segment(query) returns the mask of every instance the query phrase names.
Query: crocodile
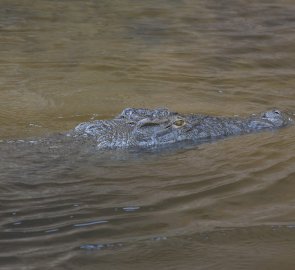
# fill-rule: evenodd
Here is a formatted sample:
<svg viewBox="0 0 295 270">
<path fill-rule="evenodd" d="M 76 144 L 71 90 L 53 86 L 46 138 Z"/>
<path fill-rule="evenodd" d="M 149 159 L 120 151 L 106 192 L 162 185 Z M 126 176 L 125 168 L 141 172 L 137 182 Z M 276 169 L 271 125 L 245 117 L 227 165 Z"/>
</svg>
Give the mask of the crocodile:
<svg viewBox="0 0 295 270">
<path fill-rule="evenodd" d="M 200 114 L 183 114 L 170 111 L 165 108 L 154 109 L 128 108 L 114 118 L 109 120 L 97 120 L 81 123 L 74 128 L 67 136 L 89 138 L 94 140 L 98 149 L 112 149 L 136 147 L 154 147 L 181 142 L 190 142 L 195 143 L 223 138 L 229 136 L 247 134 L 267 130 L 273 130 L 290 125 L 294 121 L 288 113 L 275 109 L 263 112 L 256 115 L 254 114 L 247 117 L 222 117 Z"/>
</svg>

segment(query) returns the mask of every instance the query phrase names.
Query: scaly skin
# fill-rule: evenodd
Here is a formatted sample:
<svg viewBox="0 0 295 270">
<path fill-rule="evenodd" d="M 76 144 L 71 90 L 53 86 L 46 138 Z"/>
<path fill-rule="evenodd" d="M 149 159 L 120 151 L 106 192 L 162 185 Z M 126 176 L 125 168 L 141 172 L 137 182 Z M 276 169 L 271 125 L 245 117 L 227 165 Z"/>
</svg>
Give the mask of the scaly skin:
<svg viewBox="0 0 295 270">
<path fill-rule="evenodd" d="M 98 148 L 102 149 L 109 148 L 113 149 L 118 148 L 141 147 L 145 147 L 176 143 L 176 142 L 187 141 L 197 142 L 201 140 L 217 139 L 228 136 L 246 134 L 259 131 L 277 129 L 288 125 L 293 122 L 289 115 L 276 109 L 262 113 L 258 115 L 253 115 L 247 118 L 233 117 L 220 117 L 198 114 L 181 114 L 164 109 L 155 109 L 157 110 L 127 108 L 119 115 L 111 120 L 98 120 L 79 124 L 73 131 L 74 136 L 90 137 L 96 141 Z"/>
</svg>

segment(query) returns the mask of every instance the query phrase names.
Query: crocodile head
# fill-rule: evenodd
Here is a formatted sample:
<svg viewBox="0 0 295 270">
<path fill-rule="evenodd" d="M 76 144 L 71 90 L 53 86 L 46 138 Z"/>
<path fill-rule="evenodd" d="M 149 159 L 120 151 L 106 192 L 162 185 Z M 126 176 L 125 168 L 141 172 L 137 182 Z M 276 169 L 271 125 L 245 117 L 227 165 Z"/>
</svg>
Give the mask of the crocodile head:
<svg viewBox="0 0 295 270">
<path fill-rule="evenodd" d="M 133 130 L 133 135 L 138 143 L 139 146 L 167 144 L 188 140 L 208 139 L 230 135 L 240 134 L 258 131 L 266 129 L 274 129 L 286 126 L 293 121 L 287 113 L 280 111 L 276 109 L 264 112 L 258 115 L 247 118 L 221 118 L 197 114 L 180 114 L 163 109 L 145 111 L 143 114 L 136 114 L 135 112 L 131 118 L 136 116 L 135 128 Z"/>
<path fill-rule="evenodd" d="M 82 123 L 74 129 L 75 134 L 91 137 L 95 139 L 99 148 L 123 148 L 135 146 L 143 147 L 167 144 L 183 141 L 192 141 L 222 137 L 230 135 L 235 135 L 258 131 L 265 129 L 273 129 L 285 126 L 292 122 L 291 117 L 287 114 L 276 109 L 246 118 L 234 117 L 219 117 L 197 114 L 181 114 L 164 109 L 157 109 L 153 110 L 147 109 L 139 109 L 127 108 L 119 115 L 113 119 L 109 120 L 98 120 L 90 122 Z"/>
</svg>

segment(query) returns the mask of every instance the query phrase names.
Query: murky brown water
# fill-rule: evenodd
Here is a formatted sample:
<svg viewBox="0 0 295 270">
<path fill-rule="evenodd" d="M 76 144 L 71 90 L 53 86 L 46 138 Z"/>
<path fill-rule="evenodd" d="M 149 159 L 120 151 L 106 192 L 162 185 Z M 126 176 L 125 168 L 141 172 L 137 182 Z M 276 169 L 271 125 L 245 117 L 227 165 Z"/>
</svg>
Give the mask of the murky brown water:
<svg viewBox="0 0 295 270">
<path fill-rule="evenodd" d="M 0 144 L 0 269 L 271 269 L 295 269 L 294 249 L 295 245 L 295 126 L 277 131 L 237 137 L 188 149 L 150 153 L 115 152 L 99 153 L 78 147 L 44 148 L 35 145 L 26 148 L 20 144 Z M 70 129 L 79 122 L 95 118 L 111 118 L 126 107 L 166 107 L 181 112 L 198 112 L 222 115 L 245 115 L 274 107 L 295 112 L 295 2 L 290 0 L 256 1 L 193 1 L 189 0 L 157 1 L 138 1 L 0 0 L 0 140 L 41 136 Z"/>
</svg>

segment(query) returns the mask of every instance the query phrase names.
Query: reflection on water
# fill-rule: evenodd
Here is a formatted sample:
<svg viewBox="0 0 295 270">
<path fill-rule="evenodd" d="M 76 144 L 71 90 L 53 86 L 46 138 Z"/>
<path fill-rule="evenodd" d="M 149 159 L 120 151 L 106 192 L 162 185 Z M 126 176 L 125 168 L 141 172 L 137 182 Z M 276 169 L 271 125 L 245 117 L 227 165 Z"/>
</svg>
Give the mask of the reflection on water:
<svg viewBox="0 0 295 270">
<path fill-rule="evenodd" d="M 0 186 L 1 198 L 0 265 L 4 269 L 39 269 L 44 268 L 67 269 L 95 269 L 99 266 L 103 269 L 148 269 L 152 267 L 162 269 L 290 269 L 294 269 L 293 249 L 295 237 L 294 204 L 294 126 L 279 131 L 242 136 L 186 149 L 142 153 L 125 151 L 99 153 L 87 145 L 76 145 L 69 141 L 55 145 L 30 142 L 0 143 Z M 294 3 L 287 0 L 259 1 L 199 1 L 181 0 L 156 2 L 112 1 L 33 1 L 3 0 L 0 5 L 0 140 L 41 136 L 59 131 L 68 130 L 80 122 L 91 119 L 111 118 L 126 107 L 167 107 L 178 112 L 198 112 L 224 115 L 249 114 L 275 107 L 294 112 L 294 72 L 295 36 Z"/>
</svg>

